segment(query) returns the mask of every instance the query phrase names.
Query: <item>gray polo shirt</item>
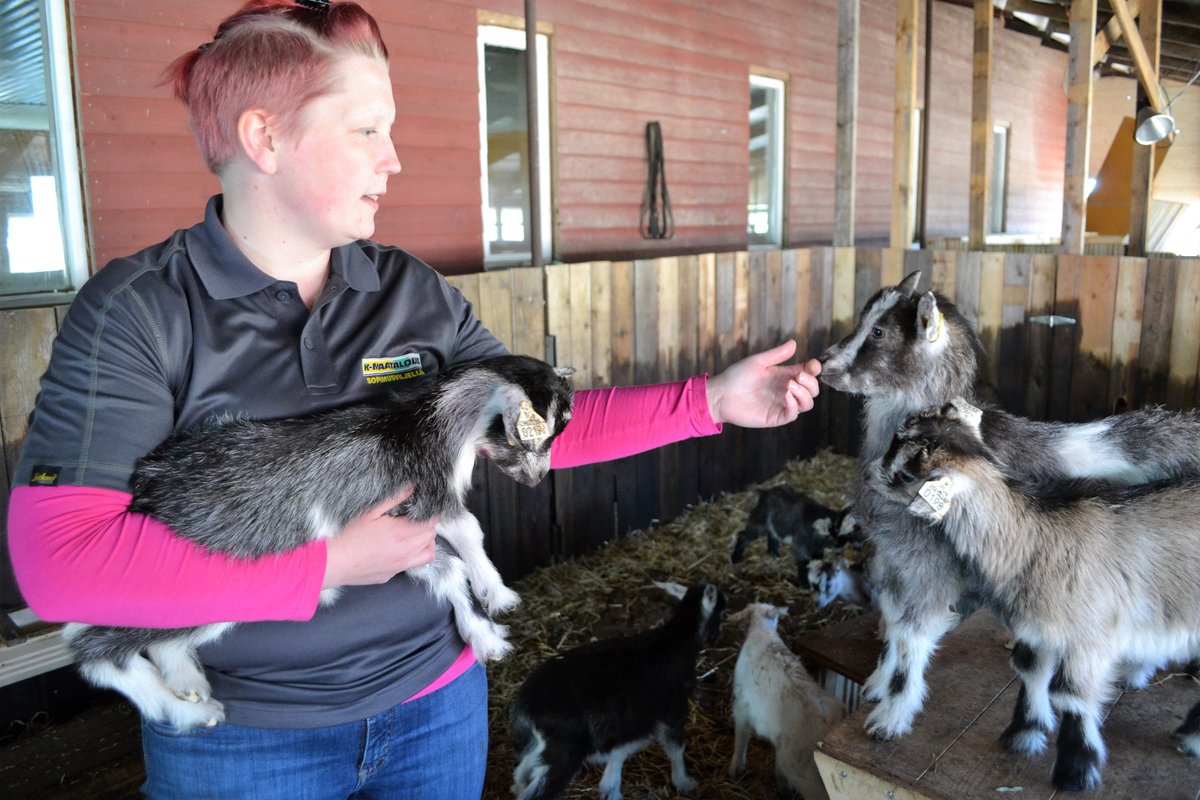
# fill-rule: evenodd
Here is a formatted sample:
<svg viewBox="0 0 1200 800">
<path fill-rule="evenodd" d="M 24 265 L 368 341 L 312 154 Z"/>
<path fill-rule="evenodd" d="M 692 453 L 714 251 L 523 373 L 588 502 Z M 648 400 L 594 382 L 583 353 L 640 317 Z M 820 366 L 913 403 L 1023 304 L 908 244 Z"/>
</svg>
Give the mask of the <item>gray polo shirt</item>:
<svg viewBox="0 0 1200 800">
<path fill-rule="evenodd" d="M 363 240 L 332 251 L 330 278 L 310 312 L 292 282 L 276 280 L 257 269 L 234 245 L 220 223 L 221 197 L 209 200 L 204 221 L 132 256 L 115 260 L 86 282 L 68 311 L 43 381 L 13 485 L 29 484 L 33 465 L 55 469 L 58 485 L 86 485 L 126 491 L 135 461 L 172 433 L 223 411 L 263 419 L 297 416 L 376 398 L 400 381 L 419 379 L 453 364 L 504 353 L 502 345 L 474 318 L 469 303 L 434 270 L 402 250 Z M 311 621 L 245 623 L 200 653 L 214 690 L 231 723 L 266 727 L 312 727 L 356 720 L 388 708 L 426 686 L 452 663 L 463 647 L 447 610 L 432 603 L 427 592 L 402 575 L 381 586 L 348 587 L 334 606 L 319 609 Z"/>
</svg>

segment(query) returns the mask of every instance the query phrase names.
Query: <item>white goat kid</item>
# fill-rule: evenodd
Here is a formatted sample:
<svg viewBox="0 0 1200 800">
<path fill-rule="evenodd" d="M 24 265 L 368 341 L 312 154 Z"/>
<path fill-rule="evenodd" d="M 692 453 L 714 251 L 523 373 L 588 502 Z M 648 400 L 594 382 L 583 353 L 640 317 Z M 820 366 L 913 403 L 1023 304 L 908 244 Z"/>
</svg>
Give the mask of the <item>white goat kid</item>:
<svg viewBox="0 0 1200 800">
<path fill-rule="evenodd" d="M 806 800 L 829 800 L 813 756 L 814 749 L 823 735 L 847 714 L 845 706 L 818 686 L 797 655 L 790 651 L 778 634 L 778 621 L 788 609 L 763 603 L 753 603 L 726 619 L 730 622 L 749 620 L 746 636 L 734 670 L 733 709 L 735 724 L 735 744 L 729 770 L 730 777 L 735 778 L 744 771 L 750 736 L 756 735 L 770 742 L 775 751 L 775 770 L 778 782 L 800 792 Z"/>
</svg>

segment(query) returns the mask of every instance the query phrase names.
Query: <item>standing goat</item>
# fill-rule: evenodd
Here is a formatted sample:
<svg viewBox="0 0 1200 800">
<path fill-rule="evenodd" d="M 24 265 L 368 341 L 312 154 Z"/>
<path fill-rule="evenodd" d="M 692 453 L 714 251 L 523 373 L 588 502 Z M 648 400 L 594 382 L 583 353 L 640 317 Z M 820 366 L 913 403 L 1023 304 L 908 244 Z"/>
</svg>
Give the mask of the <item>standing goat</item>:
<svg viewBox="0 0 1200 800">
<path fill-rule="evenodd" d="M 1138 410 L 1094 422 L 1074 425 L 1031 421 L 983 405 L 973 398 L 981 349 L 977 334 L 950 301 L 932 292 L 917 292 L 920 272 L 911 273 L 896 287 L 884 287 L 865 304 L 855 330 L 823 353 L 821 381 L 835 389 L 864 396 L 864 437 L 858 458 L 862 467 L 886 453 L 894 433 L 910 414 L 960 398 L 981 407 L 981 435 L 1007 474 L 1017 478 L 1092 477 L 1129 485 L 1200 473 L 1200 415 L 1152 409 Z M 870 566 L 884 625 L 884 644 L 878 667 L 865 684 L 865 698 L 880 703 L 867 718 L 868 733 L 887 740 L 907 733 L 926 696 L 925 669 L 942 636 L 978 607 L 981 597 L 977 578 L 955 551 L 930 533 L 929 522 L 882 507 L 879 496 L 860 487 L 854 508 L 875 551 Z M 1034 752 L 1044 747 L 1045 733 L 1053 729 L 1053 715 L 1045 689 L 1036 682 L 1024 682 L 1004 745 L 1013 752 Z"/>
<path fill-rule="evenodd" d="M 778 620 L 788 609 L 763 603 L 753 603 L 728 618 L 729 623 L 749 619 L 746 637 L 734 668 L 733 711 L 735 723 L 735 743 L 729 771 L 731 778 L 736 778 L 744 769 L 751 734 L 768 740 L 775 749 L 775 770 L 778 782 L 800 792 L 805 800 L 829 800 L 812 753 L 822 736 L 847 714 L 844 705 L 820 689 L 799 658 L 787 648 L 777 632 Z"/>
<path fill-rule="evenodd" d="M 984 600 L 1008 626 L 1015 637 L 1014 660 L 1050 687 L 1051 701 L 1062 717 L 1052 781 L 1058 789 L 1078 790 L 1097 787 L 1106 752 L 1100 733 L 1104 702 L 1111 699 L 1113 685 L 1132 664 L 1140 673 L 1152 665 L 1195 659 L 1200 652 L 1200 477 L 1133 487 L 1113 487 L 1093 481 L 1013 481 L 984 440 L 975 417 L 950 406 L 915 416 L 899 431 L 889 452 L 868 472 L 867 483 L 884 498 L 939 529 L 961 559 L 979 575 Z M 1175 732 L 1181 751 L 1200 757 L 1200 702 Z"/>
<path fill-rule="evenodd" d="M 672 584 L 658 584 L 682 600 L 671 619 L 663 625 L 632 636 L 595 642 L 572 649 L 541 664 L 529 675 L 517 693 L 511 709 L 511 735 L 518 763 L 515 769 L 513 791 L 520 800 L 547 800 L 558 797 L 567 789 L 580 766 L 586 761 L 607 763 L 599 786 L 602 800 L 621 800 L 621 775 L 624 759 L 644 748 L 651 740 L 658 740 L 671 762 L 671 782 L 679 792 L 691 792 L 697 785 L 688 774 L 683 757 L 684 727 L 696 681 L 695 663 L 702 648 L 717 641 L 727 598 L 715 584 L 699 584 L 688 589 Z"/>
<path fill-rule="evenodd" d="M 173 436 L 137 463 L 131 482 L 133 501 L 129 509 L 159 518 L 180 535 L 212 551 L 249 558 L 290 550 L 310 541 L 333 536 L 362 513 L 411 485 L 413 494 L 392 512 L 423 521 L 440 516 L 437 532 L 454 550 L 439 544 L 432 563 L 405 572 L 452 606 L 458 631 L 482 660 L 504 657 L 510 649 L 505 629 L 487 616 L 513 608 L 520 599 L 506 586 L 483 550 L 483 532 L 464 504 L 477 454 L 483 454 L 514 480 L 533 486 L 548 472 L 550 444 L 571 417 L 572 393 L 564 371 L 525 356 L 502 356 L 455 369 L 415 384 L 379 403 L 337 409 L 303 418 L 266 421 L 225 418 Z M 223 635 L 235 623 L 219 623 L 188 628 L 160 629 L 69 624 L 64 632 L 86 679 L 124 693 L 146 718 L 169 723 L 181 730 L 224 720 L 224 713 L 195 657 L 196 648 Z M 339 588 L 323 591 L 322 604 L 335 602 Z"/>
</svg>

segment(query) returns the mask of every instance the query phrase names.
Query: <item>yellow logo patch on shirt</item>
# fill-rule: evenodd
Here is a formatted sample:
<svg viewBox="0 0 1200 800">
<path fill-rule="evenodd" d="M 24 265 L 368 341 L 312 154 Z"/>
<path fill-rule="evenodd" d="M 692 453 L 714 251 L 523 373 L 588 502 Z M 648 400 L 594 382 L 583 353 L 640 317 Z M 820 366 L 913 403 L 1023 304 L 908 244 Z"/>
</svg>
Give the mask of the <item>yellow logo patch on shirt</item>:
<svg viewBox="0 0 1200 800">
<path fill-rule="evenodd" d="M 362 372 L 368 384 L 384 383 L 409 379 L 426 375 L 421 363 L 421 357 L 419 353 L 411 353 L 399 356 L 370 358 L 362 358 Z"/>
</svg>

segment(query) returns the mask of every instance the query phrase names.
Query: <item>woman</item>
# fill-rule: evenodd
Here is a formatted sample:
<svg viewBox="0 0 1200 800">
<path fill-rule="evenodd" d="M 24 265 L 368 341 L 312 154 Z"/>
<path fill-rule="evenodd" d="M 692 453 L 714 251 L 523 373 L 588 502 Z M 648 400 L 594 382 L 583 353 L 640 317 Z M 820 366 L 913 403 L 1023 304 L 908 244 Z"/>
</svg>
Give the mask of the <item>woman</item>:
<svg viewBox="0 0 1200 800">
<path fill-rule="evenodd" d="M 404 496 L 391 499 L 347 526 L 339 535 L 269 559 L 240 561 L 201 551 L 155 520 L 128 511 L 127 481 L 136 460 L 169 435 L 222 411 L 263 419 L 295 416 L 367 400 L 388 386 L 367 381 L 369 360 L 401 358 L 425 374 L 504 352 L 461 296 L 434 271 L 402 250 L 369 242 L 379 204 L 400 164 L 388 134 L 396 116 L 385 48 L 374 20 L 355 3 L 318 4 L 255 0 L 221 23 L 214 40 L 177 60 L 169 70 L 178 97 L 188 106 L 194 136 L 223 190 L 208 203 L 203 221 L 139 253 L 111 262 L 83 286 L 57 338 L 13 486 L 9 526 L 11 556 L 26 602 L 44 619 L 122 625 L 175 627 L 222 621 L 249 622 L 200 653 L 215 694 L 225 705 L 226 723 L 183 733 L 142 722 L 149 797 L 476 798 L 482 789 L 487 743 L 486 676 L 442 609 L 403 573 L 432 559 L 435 521 L 419 523 L 383 513 Z M 741 361 L 720 375 L 658 386 L 578 392 L 572 424 L 554 443 L 552 466 L 560 468 L 618 457 L 684 438 L 718 432 L 723 422 L 762 427 L 786 423 L 812 407 L 819 364 L 782 366 L 795 352 L 792 342 Z M 349 586 L 333 607 L 316 608 L 322 587 Z"/>
</svg>

